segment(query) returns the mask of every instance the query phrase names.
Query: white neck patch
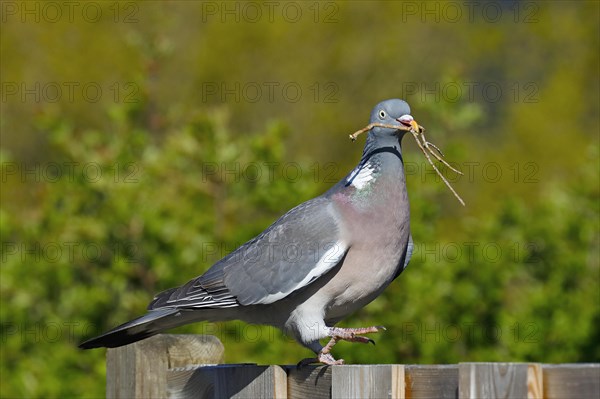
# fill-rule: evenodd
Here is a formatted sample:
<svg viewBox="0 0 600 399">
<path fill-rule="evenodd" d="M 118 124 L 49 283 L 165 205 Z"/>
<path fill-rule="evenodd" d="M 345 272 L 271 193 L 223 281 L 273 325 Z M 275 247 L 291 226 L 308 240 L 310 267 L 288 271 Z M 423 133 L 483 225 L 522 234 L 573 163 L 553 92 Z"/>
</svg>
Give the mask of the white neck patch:
<svg viewBox="0 0 600 399">
<path fill-rule="evenodd" d="M 359 190 L 365 188 L 375 177 L 374 173 L 375 169 L 370 163 L 367 163 L 361 167 L 355 169 L 352 173 L 347 180 L 347 183 Z"/>
</svg>

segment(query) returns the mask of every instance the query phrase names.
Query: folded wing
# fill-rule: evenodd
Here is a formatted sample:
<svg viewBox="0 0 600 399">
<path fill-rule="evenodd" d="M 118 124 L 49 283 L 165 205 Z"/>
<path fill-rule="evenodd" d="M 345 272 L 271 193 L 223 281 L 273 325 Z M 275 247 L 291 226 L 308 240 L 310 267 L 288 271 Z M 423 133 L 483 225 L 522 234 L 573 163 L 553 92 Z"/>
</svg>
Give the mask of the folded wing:
<svg viewBox="0 0 600 399">
<path fill-rule="evenodd" d="M 223 308 L 244 305 L 267 304 L 280 300 L 305 287 L 335 267 L 344 257 L 348 249 L 348 244 L 341 239 L 340 227 L 336 221 L 330 200 L 326 197 L 318 197 L 294 208 L 284 215 L 258 236 L 244 244 L 211 267 L 206 273 L 180 287 L 168 290 L 157 295 L 149 306 L 149 310 L 167 307 L 190 308 Z"/>
</svg>

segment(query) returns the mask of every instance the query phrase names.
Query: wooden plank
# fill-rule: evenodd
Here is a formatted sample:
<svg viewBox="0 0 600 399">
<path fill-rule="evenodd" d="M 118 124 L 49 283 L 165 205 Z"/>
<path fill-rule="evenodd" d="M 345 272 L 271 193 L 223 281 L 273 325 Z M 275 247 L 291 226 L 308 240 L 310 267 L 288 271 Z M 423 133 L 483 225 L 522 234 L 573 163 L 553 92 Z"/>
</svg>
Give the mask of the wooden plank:
<svg viewBox="0 0 600 399">
<path fill-rule="evenodd" d="M 106 371 L 106 398 L 139 398 L 143 392 L 139 392 L 139 387 L 136 387 L 136 371 L 138 368 L 138 360 L 136 348 L 132 345 L 128 345 L 121 347 L 107 350 Z M 162 397 L 156 390 L 160 391 L 160 386 L 155 390 L 151 387 L 160 384 L 157 370 L 148 370 L 147 386 L 146 390 L 148 397 Z M 160 366 L 157 361 L 154 365 Z"/>
<path fill-rule="evenodd" d="M 551 399 L 563 399 L 567 398 L 590 399 L 596 399 L 600 398 L 600 364 L 543 364 L 543 386 L 544 398 Z"/>
<path fill-rule="evenodd" d="M 191 366 L 187 367 L 180 367 L 167 370 L 167 397 L 172 399 L 177 398 L 185 398 L 194 397 L 200 399 L 211 399 L 215 397 L 214 392 L 214 374 L 207 372 L 196 372 L 204 366 Z"/>
<path fill-rule="evenodd" d="M 331 399 L 332 376 L 331 367 L 327 366 L 306 366 L 299 368 L 295 366 L 287 366 L 286 369 L 288 376 L 288 399 L 302 399 L 306 398 L 317 399 Z"/>
<path fill-rule="evenodd" d="M 279 398 L 283 399 L 287 398 L 287 374 L 281 366 L 261 366 L 245 364 L 238 365 L 237 364 L 178 368 L 169 370 L 167 374 L 168 398 L 201 398 L 205 399 L 220 398 Z"/>
<path fill-rule="evenodd" d="M 458 398 L 458 378 L 459 374 L 458 365 L 407 365 L 405 368 L 406 390 L 405 395 L 407 399 L 454 399 Z"/>
<path fill-rule="evenodd" d="M 528 364 L 527 375 L 527 399 L 543 399 L 543 374 L 542 365 L 538 363 Z"/>
<path fill-rule="evenodd" d="M 224 349 L 223 345 L 218 338 L 208 335 L 180 334 L 165 334 L 157 336 L 163 340 L 163 348 L 167 351 L 169 363 L 169 368 L 182 367 L 193 365 L 219 364 L 224 362 Z"/>
<path fill-rule="evenodd" d="M 167 371 L 169 367 L 178 366 L 186 364 L 218 363 L 223 361 L 224 347 L 216 337 L 204 335 L 183 335 L 161 334 L 138 342 L 118 348 L 111 348 L 107 350 L 107 381 L 106 398 L 167 398 Z"/>
<path fill-rule="evenodd" d="M 527 378 L 528 374 L 528 365 L 524 363 L 459 363 L 459 398 L 464 399 L 479 399 L 526 398 L 528 394 Z"/>
<path fill-rule="evenodd" d="M 362 399 L 371 398 L 385 398 L 404 399 L 405 386 L 404 373 L 404 365 L 354 365 L 332 366 L 332 398 L 358 398 Z"/>
</svg>

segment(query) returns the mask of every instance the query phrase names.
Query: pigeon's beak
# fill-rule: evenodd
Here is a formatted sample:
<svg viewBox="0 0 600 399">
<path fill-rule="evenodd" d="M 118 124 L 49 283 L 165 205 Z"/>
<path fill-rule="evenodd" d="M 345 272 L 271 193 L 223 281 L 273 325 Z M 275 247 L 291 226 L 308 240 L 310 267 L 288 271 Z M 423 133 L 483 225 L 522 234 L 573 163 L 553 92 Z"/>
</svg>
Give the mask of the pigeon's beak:
<svg viewBox="0 0 600 399">
<path fill-rule="evenodd" d="M 417 132 L 417 133 L 421 131 L 421 128 L 411 115 L 406 114 L 396 119 L 399 122 L 403 125 L 411 128 L 411 131 Z"/>
</svg>

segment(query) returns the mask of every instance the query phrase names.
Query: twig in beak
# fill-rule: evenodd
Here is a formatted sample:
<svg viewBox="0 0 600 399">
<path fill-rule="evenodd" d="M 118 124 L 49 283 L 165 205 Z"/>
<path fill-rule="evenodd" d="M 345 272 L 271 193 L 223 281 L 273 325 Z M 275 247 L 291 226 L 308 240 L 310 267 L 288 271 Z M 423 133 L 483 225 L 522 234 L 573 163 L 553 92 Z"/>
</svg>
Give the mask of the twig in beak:
<svg viewBox="0 0 600 399">
<path fill-rule="evenodd" d="M 441 150 L 437 146 L 430 142 L 426 142 L 427 146 L 430 146 L 435 149 L 438 154 L 442 157 L 444 157 L 445 156 Z M 423 138 L 425 138 L 424 136 L 423 134 Z"/>
<path fill-rule="evenodd" d="M 453 188 L 446 178 L 443 175 L 435 165 L 427 152 L 424 147 L 421 143 L 417 132 L 411 131 L 416 140 L 419 147 L 422 151 L 426 158 L 430 164 L 446 185 L 451 191 L 460 203 L 464 206 L 466 205 L 464 201 Z M 435 153 L 434 153 L 429 149 L 427 150 L 439 159 Z M 446 164 L 448 163 L 441 161 L 448 166 L 453 170 L 456 170 L 453 168 Z M 458 172 L 461 174 L 463 173 Z"/>
<path fill-rule="evenodd" d="M 423 146 L 424 147 L 439 161 L 454 172 L 460 175 L 463 175 L 463 173 L 453 167 L 443 159 L 444 155 L 438 147 L 432 143 L 427 141 L 423 132 L 420 133 Z M 439 154 L 439 155 L 434 152 L 431 148 L 434 148 Z M 415 137 L 418 142 L 418 139 L 415 135 Z"/>
<path fill-rule="evenodd" d="M 357 137 L 361 134 L 366 132 L 370 130 L 374 127 L 380 127 L 393 129 L 398 130 L 409 131 L 413 130 L 409 127 L 401 125 L 391 125 L 379 123 L 372 123 L 361 129 L 359 130 L 348 136 L 352 141 L 356 141 Z"/>
<path fill-rule="evenodd" d="M 357 131 L 349 136 L 352 141 L 355 141 L 359 135 L 370 130 L 374 127 L 380 127 L 411 132 L 421 150 L 430 164 L 446 185 L 451 191 L 460 203 L 465 207 L 465 203 L 463 200 L 453 188 L 449 182 L 434 164 L 429 154 L 433 155 L 435 158 L 457 174 L 463 175 L 464 174 L 450 165 L 443 159 L 444 155 L 438 147 L 432 143 L 427 141 L 424 134 L 425 130 L 422 126 L 418 126 L 418 131 L 412 127 L 393 125 L 378 123 L 371 123 L 364 128 Z"/>
</svg>

